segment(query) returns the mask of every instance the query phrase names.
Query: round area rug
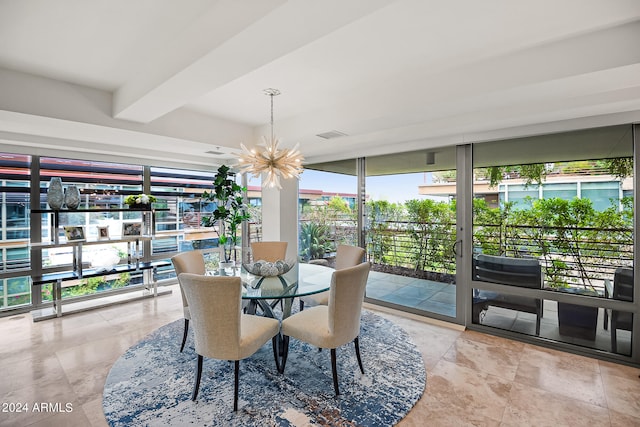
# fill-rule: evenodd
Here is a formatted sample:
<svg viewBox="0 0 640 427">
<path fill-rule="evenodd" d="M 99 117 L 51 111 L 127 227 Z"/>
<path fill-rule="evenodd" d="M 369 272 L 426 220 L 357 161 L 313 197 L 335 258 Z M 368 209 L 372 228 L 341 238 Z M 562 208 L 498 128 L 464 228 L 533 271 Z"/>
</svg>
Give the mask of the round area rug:
<svg viewBox="0 0 640 427">
<path fill-rule="evenodd" d="M 111 426 L 296 426 L 319 425 L 344 426 L 392 426 L 404 417 L 422 395 L 427 380 L 422 356 L 406 332 L 397 325 L 370 312 L 363 311 L 361 326 L 360 347 L 365 375 L 360 374 L 353 343 L 337 348 L 338 377 L 341 395 L 335 396 L 333 388 L 330 351 L 318 349 L 294 339 L 290 340 L 289 355 L 284 375 L 277 373 L 270 341 L 252 356 L 240 362 L 238 411 L 233 413 L 233 362 L 204 358 L 203 372 L 197 402 L 190 400 L 195 379 L 196 355 L 193 346 L 192 329 L 183 353 L 179 352 L 183 329 L 183 320 L 176 321 L 160 328 L 132 347 L 116 361 L 106 380 L 103 396 L 103 407 L 106 419 Z"/>
</svg>

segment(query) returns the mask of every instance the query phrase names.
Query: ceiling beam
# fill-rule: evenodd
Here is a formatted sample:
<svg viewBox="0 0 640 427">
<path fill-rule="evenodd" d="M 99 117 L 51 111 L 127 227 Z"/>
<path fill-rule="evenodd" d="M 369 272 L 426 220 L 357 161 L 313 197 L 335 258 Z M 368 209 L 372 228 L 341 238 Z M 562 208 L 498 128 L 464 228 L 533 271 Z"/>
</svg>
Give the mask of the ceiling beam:
<svg viewBox="0 0 640 427">
<path fill-rule="evenodd" d="M 116 118 L 145 123 L 152 121 L 223 85 L 256 69 L 347 24 L 392 2 L 391 0 L 326 0 L 321 2 L 269 0 L 257 0 L 249 2 L 230 0 L 219 1 L 190 28 L 160 52 L 151 53 L 140 65 L 136 77 L 117 90 L 114 95 L 113 114 Z"/>
</svg>

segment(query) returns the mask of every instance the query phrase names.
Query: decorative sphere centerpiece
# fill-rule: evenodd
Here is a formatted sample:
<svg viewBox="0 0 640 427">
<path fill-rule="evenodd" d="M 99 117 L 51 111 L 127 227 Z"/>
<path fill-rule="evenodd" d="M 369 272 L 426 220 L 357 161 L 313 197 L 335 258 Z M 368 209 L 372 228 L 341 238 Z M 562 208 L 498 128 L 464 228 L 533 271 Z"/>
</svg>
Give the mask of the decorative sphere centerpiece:
<svg viewBox="0 0 640 427">
<path fill-rule="evenodd" d="M 269 277 L 281 276 L 289 271 L 295 266 L 296 262 L 295 260 L 278 260 L 274 262 L 268 262 L 263 260 L 259 260 L 252 263 L 248 263 L 242 264 L 246 271 L 256 276 Z"/>
</svg>

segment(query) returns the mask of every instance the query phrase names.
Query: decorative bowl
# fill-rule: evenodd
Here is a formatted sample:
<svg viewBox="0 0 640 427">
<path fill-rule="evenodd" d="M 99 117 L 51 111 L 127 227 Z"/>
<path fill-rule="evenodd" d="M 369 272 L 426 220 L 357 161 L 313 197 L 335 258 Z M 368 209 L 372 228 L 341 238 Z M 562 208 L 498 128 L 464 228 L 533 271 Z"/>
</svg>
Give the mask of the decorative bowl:
<svg viewBox="0 0 640 427">
<path fill-rule="evenodd" d="M 296 262 L 295 260 L 278 260 L 274 262 L 270 262 L 263 260 L 258 260 L 252 263 L 244 263 L 243 266 L 247 272 L 257 276 L 268 277 L 273 277 L 282 275 L 288 272 L 295 266 Z"/>
</svg>

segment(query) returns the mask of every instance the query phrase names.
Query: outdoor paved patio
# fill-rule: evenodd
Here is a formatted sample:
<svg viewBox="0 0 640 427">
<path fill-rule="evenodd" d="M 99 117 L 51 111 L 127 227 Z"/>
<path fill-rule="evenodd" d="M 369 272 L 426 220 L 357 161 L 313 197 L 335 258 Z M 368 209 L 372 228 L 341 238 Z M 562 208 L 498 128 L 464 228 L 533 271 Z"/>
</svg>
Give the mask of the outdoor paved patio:
<svg viewBox="0 0 640 427">
<path fill-rule="evenodd" d="M 366 292 L 368 298 L 447 316 L 455 317 L 456 303 L 455 299 L 456 285 L 374 271 L 370 271 Z M 545 300 L 543 316 L 541 320 L 540 336 L 548 339 L 611 352 L 611 338 L 610 331 L 604 329 L 604 308 L 599 309 L 595 340 L 592 341 L 559 334 L 557 305 L 555 301 Z M 535 335 L 536 316 L 533 314 L 495 307 L 490 307 L 480 319 L 483 325 L 530 335 Z M 618 346 L 618 352 L 622 354 L 630 354 L 631 335 L 629 331 L 618 330 L 617 334 Z"/>
<path fill-rule="evenodd" d="M 449 284 L 380 272 L 370 271 L 366 292 L 367 297 L 404 306 L 448 316 L 455 317 L 455 298 L 456 286 Z"/>
</svg>

